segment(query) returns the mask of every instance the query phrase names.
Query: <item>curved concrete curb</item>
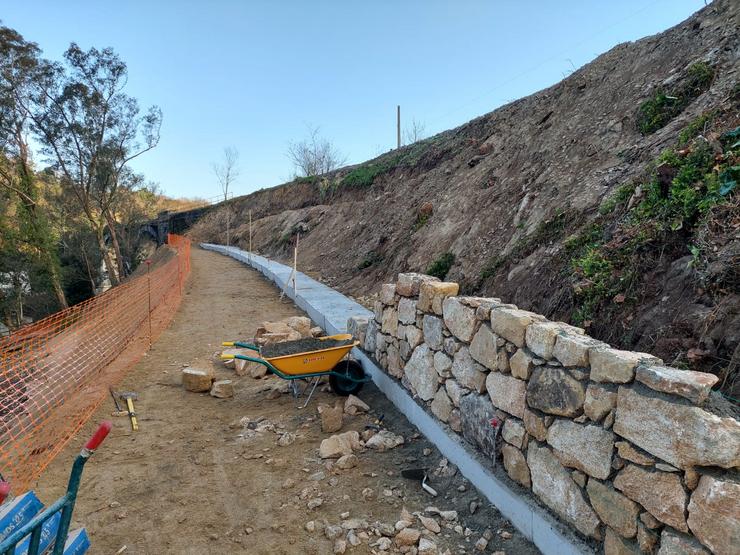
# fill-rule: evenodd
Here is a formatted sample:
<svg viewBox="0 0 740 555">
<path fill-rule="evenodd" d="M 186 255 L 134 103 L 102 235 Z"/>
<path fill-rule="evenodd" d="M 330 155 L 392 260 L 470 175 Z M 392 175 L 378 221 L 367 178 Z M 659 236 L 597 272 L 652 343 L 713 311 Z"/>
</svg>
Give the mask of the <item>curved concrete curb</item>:
<svg viewBox="0 0 740 555">
<path fill-rule="evenodd" d="M 396 381 L 379 369 L 363 351 L 354 348 L 353 356 L 360 361 L 376 385 L 411 423 L 415 425 L 466 478 L 527 538 L 547 555 L 594 554 L 593 550 L 584 542 L 569 532 L 548 513 L 528 499 L 516 493 L 489 470 L 479 455 L 471 450 L 458 435 L 448 431 L 419 405 Z M 261 272 L 272 281 L 319 325 L 329 334 L 345 333 L 348 318 L 352 316 L 374 317 L 372 312 L 336 291 L 299 272 L 296 277 L 296 291 L 288 282 L 291 276 L 292 268 L 261 256 L 248 253 L 237 248 L 211 244 L 201 244 L 202 248 L 230 256 Z"/>
</svg>

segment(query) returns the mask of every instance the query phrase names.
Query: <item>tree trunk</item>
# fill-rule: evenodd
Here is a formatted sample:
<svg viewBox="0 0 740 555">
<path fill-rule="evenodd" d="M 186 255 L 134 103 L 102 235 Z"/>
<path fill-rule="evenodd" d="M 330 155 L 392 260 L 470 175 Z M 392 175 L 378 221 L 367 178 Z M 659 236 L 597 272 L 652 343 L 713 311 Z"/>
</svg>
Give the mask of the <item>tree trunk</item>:
<svg viewBox="0 0 740 555">
<path fill-rule="evenodd" d="M 42 251 L 42 258 L 50 277 L 52 288 L 62 309 L 65 309 L 69 307 L 61 282 L 61 277 L 59 269 L 56 262 L 51 254 L 47 251 Z"/>
<path fill-rule="evenodd" d="M 104 230 L 105 226 L 101 224 L 96 226 L 95 230 L 99 248 L 110 280 L 112 285 L 116 285 L 120 282 L 116 266 L 114 265 L 105 242 L 104 235 Z"/>
<path fill-rule="evenodd" d="M 118 270 L 118 274 L 121 279 L 126 275 L 123 257 L 121 251 L 117 232 L 115 226 L 115 221 L 112 216 L 109 209 L 106 209 L 104 213 L 109 232 L 111 236 L 113 246 Z"/>
</svg>

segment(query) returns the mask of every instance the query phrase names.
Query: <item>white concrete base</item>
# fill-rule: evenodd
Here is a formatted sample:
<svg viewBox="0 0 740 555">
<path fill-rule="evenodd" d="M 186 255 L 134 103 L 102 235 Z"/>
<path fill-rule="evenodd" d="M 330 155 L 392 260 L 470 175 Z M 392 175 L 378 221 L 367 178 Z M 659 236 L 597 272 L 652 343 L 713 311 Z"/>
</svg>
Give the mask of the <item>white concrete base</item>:
<svg viewBox="0 0 740 555">
<path fill-rule="evenodd" d="M 463 475 L 527 538 L 531 541 L 546 555 L 593 554 L 593 550 L 575 535 L 570 533 L 549 514 L 529 499 L 514 492 L 485 465 L 483 459 L 455 433 L 450 431 L 420 406 L 398 382 L 385 373 L 361 350 L 355 348 L 352 354 L 361 363 L 376 385 L 411 423 L 418 428 Z M 287 266 L 233 247 L 201 243 L 202 248 L 222 253 L 241 261 L 259 271 L 274 282 L 304 311 L 329 334 L 346 333 L 346 322 L 350 316 L 373 316 L 372 312 L 338 292 L 298 272 L 296 279 L 296 291 L 288 282 L 292 269 Z"/>
</svg>

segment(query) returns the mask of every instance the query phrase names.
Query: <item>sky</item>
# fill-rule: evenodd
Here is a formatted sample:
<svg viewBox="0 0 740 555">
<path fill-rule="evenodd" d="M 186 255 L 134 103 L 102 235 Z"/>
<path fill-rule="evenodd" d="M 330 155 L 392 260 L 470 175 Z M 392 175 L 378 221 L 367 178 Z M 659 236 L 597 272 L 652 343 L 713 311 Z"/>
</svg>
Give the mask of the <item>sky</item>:
<svg viewBox="0 0 740 555">
<path fill-rule="evenodd" d="M 1 0 L 0 20 L 40 46 L 47 58 L 58 59 L 73 40 L 83 48 L 111 46 L 129 66 L 128 94 L 137 98 L 142 106 L 159 105 L 164 115 L 159 147 L 135 160 L 132 166 L 172 197 L 213 198 L 221 192 L 212 168 L 228 146 L 238 149 L 240 175 L 233 188 L 237 195 L 288 181 L 295 171 L 285 153 L 290 143 L 304 139 L 313 126 L 352 163 L 362 162 L 396 146 L 396 106 L 400 104 L 403 128 L 415 119 L 424 125 L 427 136 L 448 129 L 553 84 L 617 44 L 658 33 L 682 21 L 705 5 L 704 0 L 519 0 L 303 0 L 115 0 Z"/>
</svg>

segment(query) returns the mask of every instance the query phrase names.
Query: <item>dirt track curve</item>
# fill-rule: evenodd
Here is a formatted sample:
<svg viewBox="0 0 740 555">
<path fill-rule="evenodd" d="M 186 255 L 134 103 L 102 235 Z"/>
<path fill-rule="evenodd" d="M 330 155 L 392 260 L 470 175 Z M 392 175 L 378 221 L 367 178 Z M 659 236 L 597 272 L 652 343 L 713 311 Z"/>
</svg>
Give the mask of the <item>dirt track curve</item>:
<svg viewBox="0 0 740 555">
<path fill-rule="evenodd" d="M 362 543 L 346 552 L 360 554 L 378 552 L 371 526 L 377 522 L 392 526 L 399 520 L 403 506 L 413 513 L 431 505 L 443 510 L 457 509 L 462 535 L 451 526 L 432 536 L 442 552 L 448 547 L 451 553 L 473 553 L 475 542 L 487 528 L 494 534 L 486 553 L 501 551 L 511 555 L 538 553 L 459 474 L 435 481 L 441 495 L 433 500 L 415 484 L 400 477 L 398 468 L 423 466 L 436 468 L 441 455 L 370 385 L 359 394 L 371 407 L 371 414 L 346 417 L 343 430 L 361 430 L 382 413 L 388 429 L 405 437 L 407 443 L 388 452 L 359 451 L 359 465 L 351 470 L 328 470 L 318 456 L 318 444 L 329 435 L 322 433 L 316 409 L 320 402 L 334 404 L 336 396 L 322 390 L 306 410 L 298 410 L 291 396 L 284 394 L 270 401 L 268 391 L 278 384 L 275 377 L 259 380 L 238 376 L 215 360 L 221 340 L 252 337 L 260 322 L 301 314 L 290 302 L 280 301 L 276 289 L 255 272 L 224 256 L 193 248 L 193 270 L 182 305 L 173 322 L 141 362 L 132 369 L 119 389 L 137 391 L 140 431 L 132 434 L 127 418 L 114 418 L 113 432 L 86 467 L 73 523 L 86 526 L 91 536 L 93 554 L 126 554 L 217 554 L 240 553 L 268 554 L 331 553 L 335 543 L 323 532 L 323 525 L 342 525 L 341 513 L 370 523 L 368 540 L 356 529 Z M 34 488 L 46 503 L 63 494 L 72 459 L 97 422 L 111 417 L 112 401 L 102 406 L 73 443 L 52 463 Z M 214 365 L 217 376 L 235 379 L 235 396 L 231 399 L 215 399 L 206 394 L 187 393 L 180 386 L 180 369 L 189 365 Z M 244 417 L 253 422 L 262 416 L 269 425 L 264 432 L 254 432 L 238 423 Z M 277 439 L 286 432 L 296 434 L 294 443 L 278 446 Z M 309 500 L 322 498 L 320 507 L 307 509 Z M 308 521 L 316 522 L 313 533 L 305 529 Z M 479 502 L 479 508 L 471 515 L 470 502 Z M 423 530 L 418 520 L 413 528 Z"/>
</svg>

